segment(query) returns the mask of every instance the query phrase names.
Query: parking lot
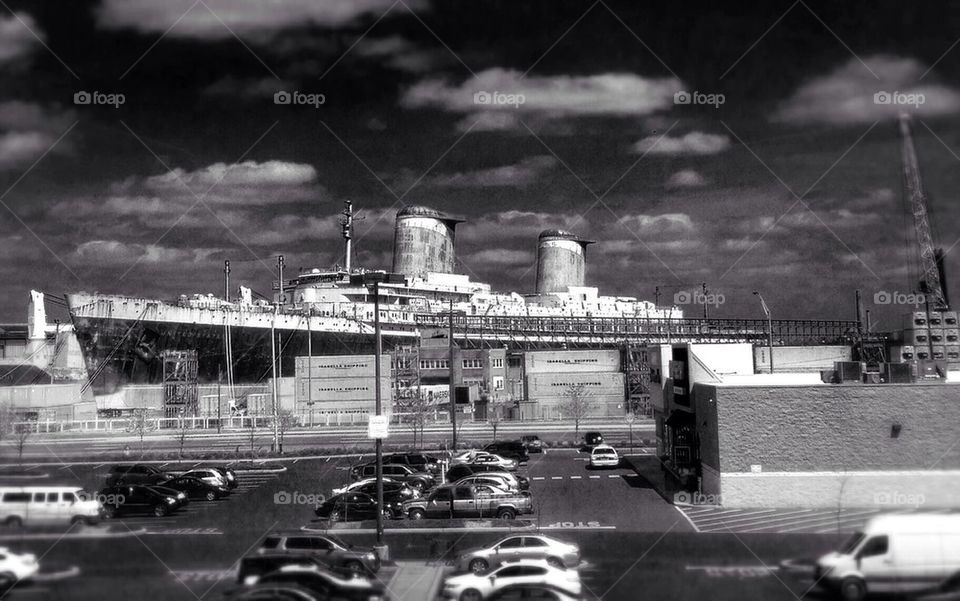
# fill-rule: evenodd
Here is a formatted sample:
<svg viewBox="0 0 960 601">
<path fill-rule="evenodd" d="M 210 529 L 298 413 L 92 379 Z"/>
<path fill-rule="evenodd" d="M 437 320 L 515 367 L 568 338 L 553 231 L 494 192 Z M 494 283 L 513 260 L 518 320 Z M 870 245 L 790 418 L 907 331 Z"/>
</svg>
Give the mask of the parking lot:
<svg viewBox="0 0 960 601">
<path fill-rule="evenodd" d="M 288 461 L 239 471 L 240 486 L 227 498 L 211 502 L 196 501 L 167 517 L 140 516 L 113 520 L 97 526 L 77 526 L 66 532 L 4 529 L 2 544 L 38 555 L 42 572 L 68 575 L 13 590 L 11 598 L 78 599 L 128 599 L 149 587 L 152 599 L 217 598 L 234 586 L 236 563 L 272 530 L 308 528 L 328 532 L 346 543 L 373 544 L 372 523 L 333 526 L 313 516 L 313 505 L 306 502 L 350 481 L 349 467 L 371 459 L 370 455 Z M 686 515 L 663 499 L 644 478 L 625 468 L 589 470 L 585 455 L 573 450 L 555 450 L 533 456 L 519 471 L 529 476 L 535 514 L 520 516 L 527 527 L 580 545 L 585 561 L 580 573 L 586 590 L 597 599 L 635 599 L 636 587 L 670 592 L 671 598 L 697 598 L 689 587 L 695 581 L 715 588 L 719 599 L 730 586 L 730 600 L 748 573 L 750 586 L 758 586 L 773 598 L 793 598 L 774 570 L 763 570 L 785 558 L 828 548 L 832 538 L 801 536 L 773 546 L 763 534 L 747 535 L 730 550 L 730 535 L 698 533 L 707 516 Z M 465 526 L 459 521 L 425 520 L 411 533 L 400 521 L 388 520 L 385 538 L 392 558 L 404 565 L 440 566 L 467 548 L 493 542 L 521 523 L 492 520 Z M 101 484 L 108 465 L 72 465 L 52 470 L 51 480 L 80 484 L 89 490 Z M 115 569 L 120 564 L 131 578 L 117 579 Z M 754 568 L 739 572 L 717 567 Z M 392 567 L 380 575 L 390 579 Z M 691 597 L 679 593 L 690 589 Z"/>
</svg>

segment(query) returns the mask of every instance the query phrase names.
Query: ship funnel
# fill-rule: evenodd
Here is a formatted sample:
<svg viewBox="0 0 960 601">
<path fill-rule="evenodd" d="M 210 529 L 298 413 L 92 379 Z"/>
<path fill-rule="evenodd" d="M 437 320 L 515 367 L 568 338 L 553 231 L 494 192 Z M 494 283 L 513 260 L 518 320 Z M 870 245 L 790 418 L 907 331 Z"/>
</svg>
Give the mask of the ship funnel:
<svg viewBox="0 0 960 601">
<path fill-rule="evenodd" d="M 431 208 L 420 206 L 409 206 L 400 210 L 396 216 L 393 262 L 393 273 L 422 277 L 427 273 L 454 273 L 455 265 L 455 226 L 465 220 L 444 214 Z"/>
<path fill-rule="evenodd" d="M 556 292 L 566 292 L 569 287 L 581 287 L 585 285 L 585 273 L 586 263 L 585 258 L 586 246 L 594 241 L 583 239 L 573 233 L 561 230 L 551 229 L 540 233 L 538 242 L 536 294 L 544 294 Z"/>
</svg>

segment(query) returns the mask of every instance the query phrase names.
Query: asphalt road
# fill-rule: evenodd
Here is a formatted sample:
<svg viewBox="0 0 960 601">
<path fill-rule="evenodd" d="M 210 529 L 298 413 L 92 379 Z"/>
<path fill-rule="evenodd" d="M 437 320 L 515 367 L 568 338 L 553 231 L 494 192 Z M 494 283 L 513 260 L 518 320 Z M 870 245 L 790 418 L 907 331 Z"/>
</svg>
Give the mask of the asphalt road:
<svg viewBox="0 0 960 601">
<path fill-rule="evenodd" d="M 639 598 L 728 600 L 754 599 L 795 601 L 809 584 L 773 570 L 781 560 L 824 552 L 837 542 L 838 535 L 802 535 L 698 533 L 677 508 L 666 503 L 643 479 L 627 470 L 589 471 L 582 455 L 571 451 L 552 451 L 532 459 L 527 469 L 538 514 L 529 518 L 552 536 L 579 543 L 587 563 L 580 572 L 592 599 L 632 601 Z M 241 488 L 228 499 L 211 503 L 194 502 L 186 510 L 165 518 L 131 518 L 96 527 L 78 527 L 70 531 L 0 531 L 0 545 L 37 553 L 44 573 L 63 579 L 43 581 L 14 590 L 7 598 L 66 600 L 99 599 L 106 601 L 144 598 L 162 600 L 218 599 L 232 584 L 234 563 L 273 529 L 323 526 L 313 521 L 312 506 L 276 503 L 276 493 L 330 494 L 332 488 L 350 480 L 347 471 L 357 458 L 286 462 L 286 472 L 241 474 Z M 386 538 L 393 559 L 425 560 L 497 540 L 504 533 L 483 531 L 410 533 L 388 528 Z M 93 488 L 102 482 L 106 466 L 70 465 L 51 470 L 52 479 Z M 370 544 L 374 536 L 340 529 L 338 536 L 352 544 Z"/>
<path fill-rule="evenodd" d="M 99 432 L 81 433 L 33 434 L 27 440 L 23 454 L 24 460 L 40 462 L 60 458 L 114 456 L 127 452 L 133 459 L 140 453 L 141 439 L 124 430 L 112 433 Z M 522 434 L 536 434 L 547 442 L 580 440 L 584 431 L 599 430 L 618 447 L 627 447 L 631 429 L 624 422 L 581 425 L 578 436 L 574 424 L 561 423 L 511 424 L 498 427 L 497 439 L 517 439 Z M 259 452 L 270 451 L 273 441 L 273 430 L 261 429 L 252 432 L 238 429 L 222 431 L 188 431 L 183 440 L 184 453 L 213 451 L 247 453 L 253 449 Z M 368 438 L 366 427 L 318 428 L 312 429 L 296 429 L 284 434 L 283 446 L 285 453 L 306 449 L 340 449 L 354 447 L 372 447 L 372 440 Z M 145 433 L 142 443 L 144 451 L 155 453 L 176 453 L 182 448 L 176 432 L 162 431 Z M 493 428 L 484 423 L 468 423 L 458 432 L 458 448 L 483 445 L 494 439 Z M 392 426 L 391 434 L 384 444 L 399 447 L 413 445 L 413 431 L 407 426 Z M 452 441 L 451 427 L 431 426 L 425 433 L 426 444 L 436 447 Z M 644 421 L 633 426 L 633 440 L 638 446 L 642 439 L 654 439 L 654 425 Z M 13 440 L 5 440 L 1 445 L 3 457 L 12 462 L 19 455 Z"/>
</svg>

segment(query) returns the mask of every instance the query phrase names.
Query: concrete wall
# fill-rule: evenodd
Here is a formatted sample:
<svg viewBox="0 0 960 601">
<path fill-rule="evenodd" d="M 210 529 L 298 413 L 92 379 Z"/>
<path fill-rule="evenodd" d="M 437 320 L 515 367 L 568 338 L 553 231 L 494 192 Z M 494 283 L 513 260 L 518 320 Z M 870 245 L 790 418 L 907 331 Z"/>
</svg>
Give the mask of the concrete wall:
<svg viewBox="0 0 960 601">
<path fill-rule="evenodd" d="M 65 421 L 87 419 L 94 419 L 96 412 L 96 407 L 92 393 L 88 390 L 84 392 L 80 381 L 61 384 L 0 387 L 0 404 L 10 405 L 17 413 L 34 417 L 39 421 Z"/>
<path fill-rule="evenodd" d="M 836 345 L 837 346 L 774 346 L 773 351 L 774 365 L 775 371 L 798 372 L 816 372 L 833 368 L 836 361 L 852 361 L 852 347 Z M 767 347 L 755 347 L 754 352 L 755 367 L 758 372 L 769 372 L 769 353 Z"/>
<path fill-rule="evenodd" d="M 724 506 L 836 506 L 839 501 L 851 505 L 884 505 L 884 499 L 921 494 L 930 505 L 960 505 L 960 487 L 955 472 L 960 470 L 960 445 L 956 445 L 960 420 L 960 386 L 946 384 L 799 386 L 732 386 L 697 384 L 693 391 L 702 465 L 704 494 L 720 495 Z M 893 424 L 902 426 L 898 437 L 891 437 Z"/>
</svg>

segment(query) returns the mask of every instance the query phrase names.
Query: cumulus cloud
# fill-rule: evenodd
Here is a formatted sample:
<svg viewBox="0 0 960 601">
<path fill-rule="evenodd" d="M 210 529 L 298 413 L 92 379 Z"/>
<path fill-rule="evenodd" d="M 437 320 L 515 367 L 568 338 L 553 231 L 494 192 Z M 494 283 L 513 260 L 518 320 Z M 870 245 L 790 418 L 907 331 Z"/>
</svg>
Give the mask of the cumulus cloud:
<svg viewBox="0 0 960 601">
<path fill-rule="evenodd" d="M 465 265 L 479 265 L 522 266 L 531 265 L 535 259 L 535 253 L 531 250 L 487 249 L 486 249 L 466 255 L 462 259 Z"/>
<path fill-rule="evenodd" d="M 401 99 L 402 105 L 409 108 L 436 107 L 452 112 L 473 113 L 496 111 L 515 111 L 525 114 L 541 114 L 555 117 L 574 116 L 642 116 L 671 107 L 674 92 L 680 89 L 682 83 L 673 78 L 647 78 L 631 73 L 608 73 L 584 76 L 557 75 L 553 76 L 530 75 L 524 78 L 519 71 L 492 67 L 455 86 L 444 80 L 431 78 L 418 82 L 406 90 Z M 490 103 L 486 104 L 476 103 L 473 96 L 480 92 L 523 95 L 524 102 L 518 105 Z"/>
<path fill-rule="evenodd" d="M 691 169 L 685 169 L 674 173 L 669 177 L 665 183 L 665 187 L 669 190 L 684 188 L 693 188 L 705 186 L 707 182 L 703 176 L 695 170 Z"/>
<path fill-rule="evenodd" d="M 514 239 L 527 241 L 535 246 L 538 234 L 546 229 L 563 229 L 578 233 L 577 229 L 585 229 L 588 225 L 579 215 L 571 213 L 554 213 L 511 210 L 501 212 L 489 213 L 470 220 L 457 229 L 457 241 L 486 243 L 493 239 L 501 240 Z"/>
<path fill-rule="evenodd" d="M 273 160 L 260 163 L 251 160 L 236 164 L 216 163 L 204 168 L 193 171 L 176 168 L 164 174 L 150 176 L 142 180 L 143 187 L 154 192 L 174 190 L 183 190 L 184 184 L 198 194 L 203 194 L 212 187 L 216 190 L 229 189 L 233 194 L 245 189 L 244 201 L 259 204 L 268 204 L 276 202 L 289 202 L 293 200 L 304 200 L 304 187 L 315 182 L 317 175 L 315 169 L 311 165 Z M 124 181 L 122 186 L 127 187 L 138 184 L 138 179 Z M 276 194 L 264 194 L 264 190 L 274 190 Z M 293 196 L 288 196 L 286 192 L 294 192 Z M 214 197 L 222 197 L 222 194 L 213 194 Z"/>
<path fill-rule="evenodd" d="M 664 155 L 707 155 L 716 154 L 725 150 L 730 147 L 730 138 L 725 135 L 710 134 L 697 131 L 692 131 L 680 137 L 662 136 L 651 136 L 641 139 L 631 147 L 631 151 L 636 154 L 646 153 Z"/>
<path fill-rule="evenodd" d="M 78 245 L 72 256 L 73 262 L 87 265 L 106 266 L 129 265 L 138 260 L 140 263 L 174 265 L 186 263 L 198 263 L 208 259 L 219 249 L 202 249 L 196 248 L 186 249 L 174 248 L 152 244 L 127 243 L 115 240 L 92 240 Z"/>
<path fill-rule="evenodd" d="M 430 70 L 448 61 L 449 54 L 432 49 L 422 49 L 404 37 L 398 35 L 382 38 L 364 38 L 359 41 L 353 51 L 357 56 L 380 60 L 385 65 L 393 69 L 413 73 L 422 73 Z"/>
<path fill-rule="evenodd" d="M 519 163 L 486 169 L 451 174 L 439 175 L 430 180 L 431 185 L 439 187 L 505 187 L 509 186 L 524 187 L 536 184 L 542 176 L 556 165 L 558 160 L 548 154 L 523 158 Z"/>
<path fill-rule="evenodd" d="M 195 6 L 192 0 L 105 0 L 96 12 L 98 26 L 111 29 L 133 29 L 141 33 L 163 33 L 169 31 L 168 36 L 205 39 L 224 39 L 232 37 L 231 31 L 241 36 L 266 37 L 279 31 L 311 25 L 326 27 L 341 27 L 353 23 L 366 16 L 378 17 L 386 12 L 395 3 L 391 0 L 284 0 L 281 7 L 277 3 L 258 0 L 208 0 Z M 415 10 L 427 9 L 423 0 L 411 0 L 407 3 Z"/>
<path fill-rule="evenodd" d="M 38 104 L 16 101 L 0 102 L 0 170 L 14 168 L 31 163 L 52 147 L 52 152 L 65 153 L 71 149 L 69 140 L 62 140 L 58 145 L 52 146 L 68 127 L 73 117 L 72 112 L 62 112 L 57 109 L 48 109 Z"/>
<path fill-rule="evenodd" d="M 666 213 L 657 215 L 641 214 L 624 216 L 617 221 L 640 236 L 654 234 L 676 234 L 695 231 L 696 227 L 689 215 L 682 213 Z"/>
<path fill-rule="evenodd" d="M 773 121 L 794 124 L 809 124 L 813 123 L 842 124 L 871 123 L 878 120 L 895 118 L 903 110 L 926 118 L 960 112 L 960 91 L 935 82 L 928 76 L 921 80 L 927 70 L 926 66 L 914 59 L 883 55 L 878 55 L 864 59 L 869 71 L 857 59 L 851 59 L 831 72 L 814 78 L 800 86 L 793 95 L 782 103 L 771 117 Z M 909 95 L 923 95 L 923 103 L 914 105 L 898 103 L 898 99 L 908 100 Z M 904 94 L 898 98 L 893 93 Z"/>
<path fill-rule="evenodd" d="M 11 62 L 21 59 L 33 52 L 40 42 L 31 31 L 38 32 L 34 19 L 26 13 L 15 13 L 11 15 L 0 15 L 0 64 Z"/>
</svg>

